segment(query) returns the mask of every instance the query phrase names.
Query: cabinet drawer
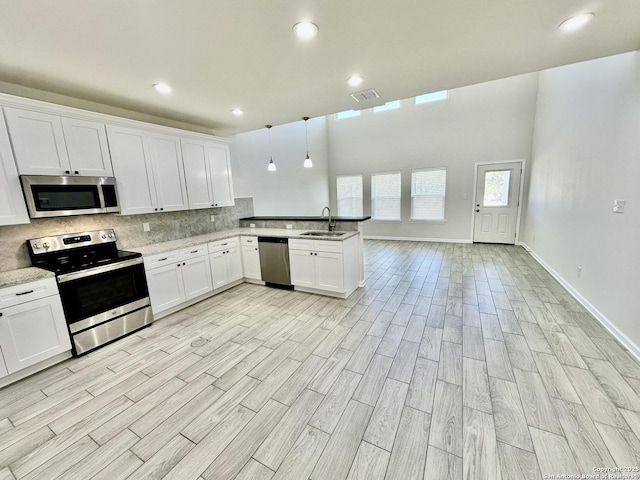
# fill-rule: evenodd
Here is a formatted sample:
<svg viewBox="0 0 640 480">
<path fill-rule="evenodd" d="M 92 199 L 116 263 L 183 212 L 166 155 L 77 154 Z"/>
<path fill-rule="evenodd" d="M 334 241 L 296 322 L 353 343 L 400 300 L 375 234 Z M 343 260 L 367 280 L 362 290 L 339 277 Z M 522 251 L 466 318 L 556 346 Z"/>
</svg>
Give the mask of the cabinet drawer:
<svg viewBox="0 0 640 480">
<path fill-rule="evenodd" d="M 289 250 L 300 250 L 324 252 L 335 253 L 342 253 L 343 249 L 343 245 L 342 241 L 311 240 L 293 239 L 289 239 Z"/>
<path fill-rule="evenodd" d="M 187 259 L 200 257 L 203 256 L 208 255 L 207 245 L 198 245 L 196 246 L 181 250 L 181 258 L 185 260 Z"/>
<path fill-rule="evenodd" d="M 146 271 L 165 265 L 180 261 L 182 258 L 182 250 L 176 250 L 174 251 L 166 252 L 161 254 L 157 254 L 149 256 L 146 256 L 143 258 Z"/>
<path fill-rule="evenodd" d="M 241 243 L 244 247 L 245 245 L 252 246 L 257 246 L 258 242 L 257 237 L 253 236 L 242 236 L 240 237 L 241 241 Z"/>
<path fill-rule="evenodd" d="M 0 308 L 4 308 L 9 307 L 30 301 L 59 294 L 55 278 L 44 279 L 6 288 L 0 290 Z"/>
<path fill-rule="evenodd" d="M 289 250 L 313 250 L 313 241 L 309 240 L 294 239 L 290 239 L 288 240 Z"/>
<path fill-rule="evenodd" d="M 208 249 L 209 253 L 214 253 L 236 247 L 238 247 L 238 237 L 234 237 L 226 239 L 208 243 Z"/>
</svg>

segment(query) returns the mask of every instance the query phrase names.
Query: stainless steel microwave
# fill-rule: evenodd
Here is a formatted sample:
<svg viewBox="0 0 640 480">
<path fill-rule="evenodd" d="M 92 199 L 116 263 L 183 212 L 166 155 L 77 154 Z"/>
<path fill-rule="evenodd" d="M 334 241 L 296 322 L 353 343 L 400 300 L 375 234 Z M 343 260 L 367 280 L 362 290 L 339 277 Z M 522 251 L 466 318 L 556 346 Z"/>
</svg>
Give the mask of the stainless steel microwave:
<svg viewBox="0 0 640 480">
<path fill-rule="evenodd" d="M 30 218 L 38 218 L 77 215 L 120 212 L 115 178 L 111 177 L 24 175 L 20 177 Z"/>
</svg>

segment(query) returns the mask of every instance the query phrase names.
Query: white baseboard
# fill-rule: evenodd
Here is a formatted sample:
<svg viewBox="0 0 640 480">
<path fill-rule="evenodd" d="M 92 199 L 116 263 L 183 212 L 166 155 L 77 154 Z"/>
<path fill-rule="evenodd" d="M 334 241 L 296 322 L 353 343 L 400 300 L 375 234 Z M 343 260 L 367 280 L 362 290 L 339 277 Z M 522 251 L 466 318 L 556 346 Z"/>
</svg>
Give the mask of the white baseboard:
<svg viewBox="0 0 640 480">
<path fill-rule="evenodd" d="M 432 238 L 408 237 L 377 236 L 368 235 L 364 235 L 363 238 L 371 240 L 383 240 L 406 241 L 425 242 L 448 243 L 472 243 L 472 241 L 468 239 L 454 239 Z"/>
<path fill-rule="evenodd" d="M 541 266 L 559 282 L 571 295 L 577 301 L 610 333 L 640 362 L 640 347 L 636 344 L 625 334 L 610 320 L 592 304 L 572 285 L 549 265 L 539 256 L 524 242 L 518 242 L 518 245 L 522 246 Z"/>
</svg>

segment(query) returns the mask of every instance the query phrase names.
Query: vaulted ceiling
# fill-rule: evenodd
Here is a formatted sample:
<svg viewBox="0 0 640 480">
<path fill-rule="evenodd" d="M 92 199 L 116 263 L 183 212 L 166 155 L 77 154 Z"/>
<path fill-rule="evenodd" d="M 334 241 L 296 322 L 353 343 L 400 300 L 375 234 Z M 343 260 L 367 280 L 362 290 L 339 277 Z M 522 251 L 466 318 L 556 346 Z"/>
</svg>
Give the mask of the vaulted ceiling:
<svg viewBox="0 0 640 480">
<path fill-rule="evenodd" d="M 349 94 L 362 89 L 374 88 L 380 95 L 378 103 L 544 69 L 640 48 L 640 2 L 636 0 L 389 0 L 383 1 L 333 0 L 3 0 L 0 12 L 0 81 L 123 108 L 207 128 L 222 136 L 257 129 L 268 123 L 276 125 L 359 107 Z M 595 12 L 594 20 L 578 32 L 566 33 L 557 26 L 569 16 L 585 12 Z M 317 37 L 301 42 L 291 31 L 294 24 L 305 19 L 320 27 Z M 173 92 L 163 96 L 150 87 L 159 81 L 172 85 Z M 358 88 L 349 87 L 345 80 L 354 73 L 365 78 Z M 246 113 L 237 118 L 229 110 L 240 107 Z"/>
</svg>

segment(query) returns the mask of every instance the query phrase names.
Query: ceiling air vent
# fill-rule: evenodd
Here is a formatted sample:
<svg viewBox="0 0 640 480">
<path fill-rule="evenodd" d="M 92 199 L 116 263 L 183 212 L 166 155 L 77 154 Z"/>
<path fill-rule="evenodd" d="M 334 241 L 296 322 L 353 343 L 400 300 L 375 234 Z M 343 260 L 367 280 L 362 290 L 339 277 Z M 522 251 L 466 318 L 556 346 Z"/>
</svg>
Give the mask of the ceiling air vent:
<svg viewBox="0 0 640 480">
<path fill-rule="evenodd" d="M 374 100 L 379 98 L 379 94 L 373 89 L 369 89 L 351 94 L 351 96 L 355 101 L 360 103 L 363 102 Z"/>
</svg>

